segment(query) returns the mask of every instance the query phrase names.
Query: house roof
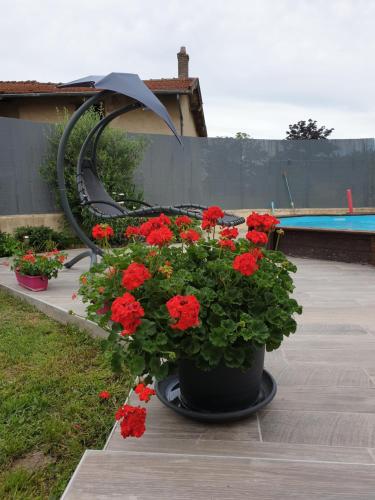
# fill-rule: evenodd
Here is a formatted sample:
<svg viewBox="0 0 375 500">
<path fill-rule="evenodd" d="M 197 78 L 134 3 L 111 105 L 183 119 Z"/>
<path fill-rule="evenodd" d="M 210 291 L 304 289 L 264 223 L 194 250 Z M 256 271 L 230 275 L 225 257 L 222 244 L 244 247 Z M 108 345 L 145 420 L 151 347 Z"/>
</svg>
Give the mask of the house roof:
<svg viewBox="0 0 375 500">
<path fill-rule="evenodd" d="M 185 94 L 189 95 L 192 114 L 194 119 L 197 131 L 199 136 L 203 137 L 207 137 L 207 132 L 203 110 L 203 105 L 198 78 L 169 78 L 167 79 L 159 79 L 143 80 L 149 89 L 156 94 Z M 44 83 L 36 81 L 0 81 L 0 100 L 5 98 L 53 96 L 57 94 L 66 95 L 92 95 L 100 91 L 94 88 L 88 87 L 74 87 L 60 88 L 58 83 Z"/>
<path fill-rule="evenodd" d="M 74 87 L 62 88 L 58 86 L 59 84 L 50 82 L 46 83 L 35 81 L 0 81 L 0 94 L 44 94 L 57 93 L 61 94 L 74 93 L 94 93 L 99 91 L 97 90 L 86 86 L 80 87 Z M 156 93 L 161 92 L 169 92 L 174 93 L 192 91 L 198 80 L 197 78 L 189 78 L 185 79 L 173 78 L 168 79 L 160 79 L 144 80 L 144 82 L 150 89 Z"/>
</svg>

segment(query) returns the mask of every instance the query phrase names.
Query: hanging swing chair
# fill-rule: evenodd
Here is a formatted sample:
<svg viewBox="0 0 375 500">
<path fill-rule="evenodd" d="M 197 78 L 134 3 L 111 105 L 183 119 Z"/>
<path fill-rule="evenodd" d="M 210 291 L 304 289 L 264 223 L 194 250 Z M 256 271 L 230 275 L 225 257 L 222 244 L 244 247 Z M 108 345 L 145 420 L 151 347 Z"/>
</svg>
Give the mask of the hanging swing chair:
<svg viewBox="0 0 375 500">
<path fill-rule="evenodd" d="M 59 86 L 63 87 L 93 87 L 101 90 L 82 104 L 72 116 L 68 122 L 60 141 L 57 160 L 57 176 L 62 208 L 69 222 L 77 235 L 89 250 L 83 252 L 64 265 L 69 268 L 83 258 L 90 257 L 92 265 L 103 252 L 85 233 L 80 226 L 70 207 L 67 195 L 64 168 L 64 160 L 67 143 L 74 127 L 83 114 L 92 106 L 98 105 L 103 99 L 112 94 L 122 94 L 134 101 L 112 112 L 100 120 L 88 134 L 81 148 L 77 163 L 76 181 L 81 206 L 86 208 L 97 217 L 109 222 L 113 219 L 128 217 L 150 217 L 157 216 L 162 213 L 173 216 L 185 215 L 202 221 L 202 213 L 207 207 L 194 204 L 186 204 L 171 206 L 154 206 L 142 201 L 126 199 L 123 204 L 135 203 L 139 208 L 129 209 L 116 202 L 106 190 L 98 175 L 97 168 L 97 149 L 100 138 L 105 128 L 113 120 L 119 116 L 137 109 L 149 109 L 161 118 L 171 130 L 181 145 L 181 140 L 165 107 L 136 74 L 116 73 L 111 73 L 105 77 L 97 76 L 90 76 Z M 225 226 L 235 226 L 243 223 L 244 219 L 231 214 L 225 213 L 224 217 L 218 223 Z"/>
</svg>

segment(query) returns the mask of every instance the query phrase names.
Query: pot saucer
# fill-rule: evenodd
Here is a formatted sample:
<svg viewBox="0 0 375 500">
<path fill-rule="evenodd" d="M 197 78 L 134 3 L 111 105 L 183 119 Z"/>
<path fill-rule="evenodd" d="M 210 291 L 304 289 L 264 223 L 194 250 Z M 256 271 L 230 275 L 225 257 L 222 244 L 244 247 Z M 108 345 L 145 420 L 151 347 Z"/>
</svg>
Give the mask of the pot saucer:
<svg viewBox="0 0 375 500">
<path fill-rule="evenodd" d="M 200 411 L 191 409 L 186 406 L 181 402 L 178 375 L 174 374 L 162 381 L 156 383 L 155 387 L 156 393 L 161 402 L 179 414 L 192 419 L 204 422 L 225 422 L 239 420 L 248 416 L 258 411 L 272 401 L 276 393 L 277 388 L 276 383 L 271 374 L 264 370 L 262 375 L 261 386 L 258 398 L 255 402 L 247 408 L 235 411 L 217 412 L 212 412 L 204 410 Z"/>
</svg>

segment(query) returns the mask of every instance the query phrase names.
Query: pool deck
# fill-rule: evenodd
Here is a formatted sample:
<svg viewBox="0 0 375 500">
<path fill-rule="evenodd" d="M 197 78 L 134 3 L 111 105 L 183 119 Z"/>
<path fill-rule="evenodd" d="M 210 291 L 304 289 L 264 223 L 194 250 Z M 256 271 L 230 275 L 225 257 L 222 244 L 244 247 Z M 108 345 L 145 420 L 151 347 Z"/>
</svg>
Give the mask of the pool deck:
<svg viewBox="0 0 375 500">
<path fill-rule="evenodd" d="M 155 397 L 148 405 L 147 430 L 143 438 L 123 440 L 116 425 L 104 449 L 86 451 L 64 495 L 63 500 L 90 499 L 167 500 L 171 499 L 200 500 L 214 499 L 295 500 L 371 500 L 375 498 L 375 268 L 370 266 L 294 258 L 297 267 L 295 296 L 304 307 L 303 315 L 298 318 L 298 332 L 284 342 L 281 349 L 266 355 L 266 367 L 276 378 L 278 385 L 277 395 L 270 405 L 251 418 L 231 424 L 207 425 L 187 420 L 166 408 Z M 28 300 L 61 320 L 83 321 L 83 306 L 78 300 L 72 301 L 71 294 L 77 287 L 78 274 L 87 268 L 88 262 L 84 261 L 75 269 L 63 271 L 58 279 L 52 281 L 48 291 L 38 294 L 22 291 L 7 268 L 0 266 L 0 286 Z M 69 308 L 75 311 L 74 315 L 68 315 Z"/>
</svg>

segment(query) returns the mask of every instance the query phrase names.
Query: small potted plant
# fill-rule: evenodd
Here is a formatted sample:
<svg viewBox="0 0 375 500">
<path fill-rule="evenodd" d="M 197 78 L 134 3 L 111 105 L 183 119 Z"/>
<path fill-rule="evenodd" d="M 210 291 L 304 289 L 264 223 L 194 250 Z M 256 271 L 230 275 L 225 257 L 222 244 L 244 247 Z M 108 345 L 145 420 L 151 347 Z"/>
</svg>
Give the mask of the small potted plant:
<svg viewBox="0 0 375 500">
<path fill-rule="evenodd" d="M 57 277 L 59 271 L 63 266 L 64 260 L 67 258 L 65 254 L 56 249 L 43 254 L 36 254 L 31 250 L 29 250 L 25 253 L 21 253 L 15 256 L 12 264 L 12 268 L 15 272 L 16 278 L 20 286 L 32 291 L 43 291 L 47 289 L 49 279 Z"/>
<path fill-rule="evenodd" d="M 295 313 L 301 313 L 301 308 L 291 296 L 294 287 L 290 273 L 297 269 L 281 252 L 266 249 L 268 238 L 278 222 L 273 216 L 253 213 L 247 218 L 248 231 L 245 238 L 238 238 L 238 228 L 224 228 L 219 225 L 223 212 L 219 207 L 210 207 L 204 214 L 201 229 L 192 229 L 192 219 L 183 215 L 173 220 L 163 215 L 150 219 L 138 227 L 127 227 L 126 234 L 130 244 L 124 248 L 110 250 L 108 243 L 109 235 L 104 237 L 107 249 L 101 261 L 81 277 L 80 293 L 87 304 L 87 316 L 109 332 L 105 345 L 111 352 L 113 370 L 120 370 L 124 365 L 138 382 L 136 393 L 147 400 L 153 392 L 144 392 L 153 379 L 164 381 L 174 375 L 178 380 L 181 405 L 197 415 L 238 412 L 255 405 L 260 392 L 263 370 L 264 353 L 278 348 L 284 337 L 296 330 Z M 131 435 L 139 437 L 144 426 L 145 410 L 125 404 L 117 413 L 123 437 Z"/>
</svg>

